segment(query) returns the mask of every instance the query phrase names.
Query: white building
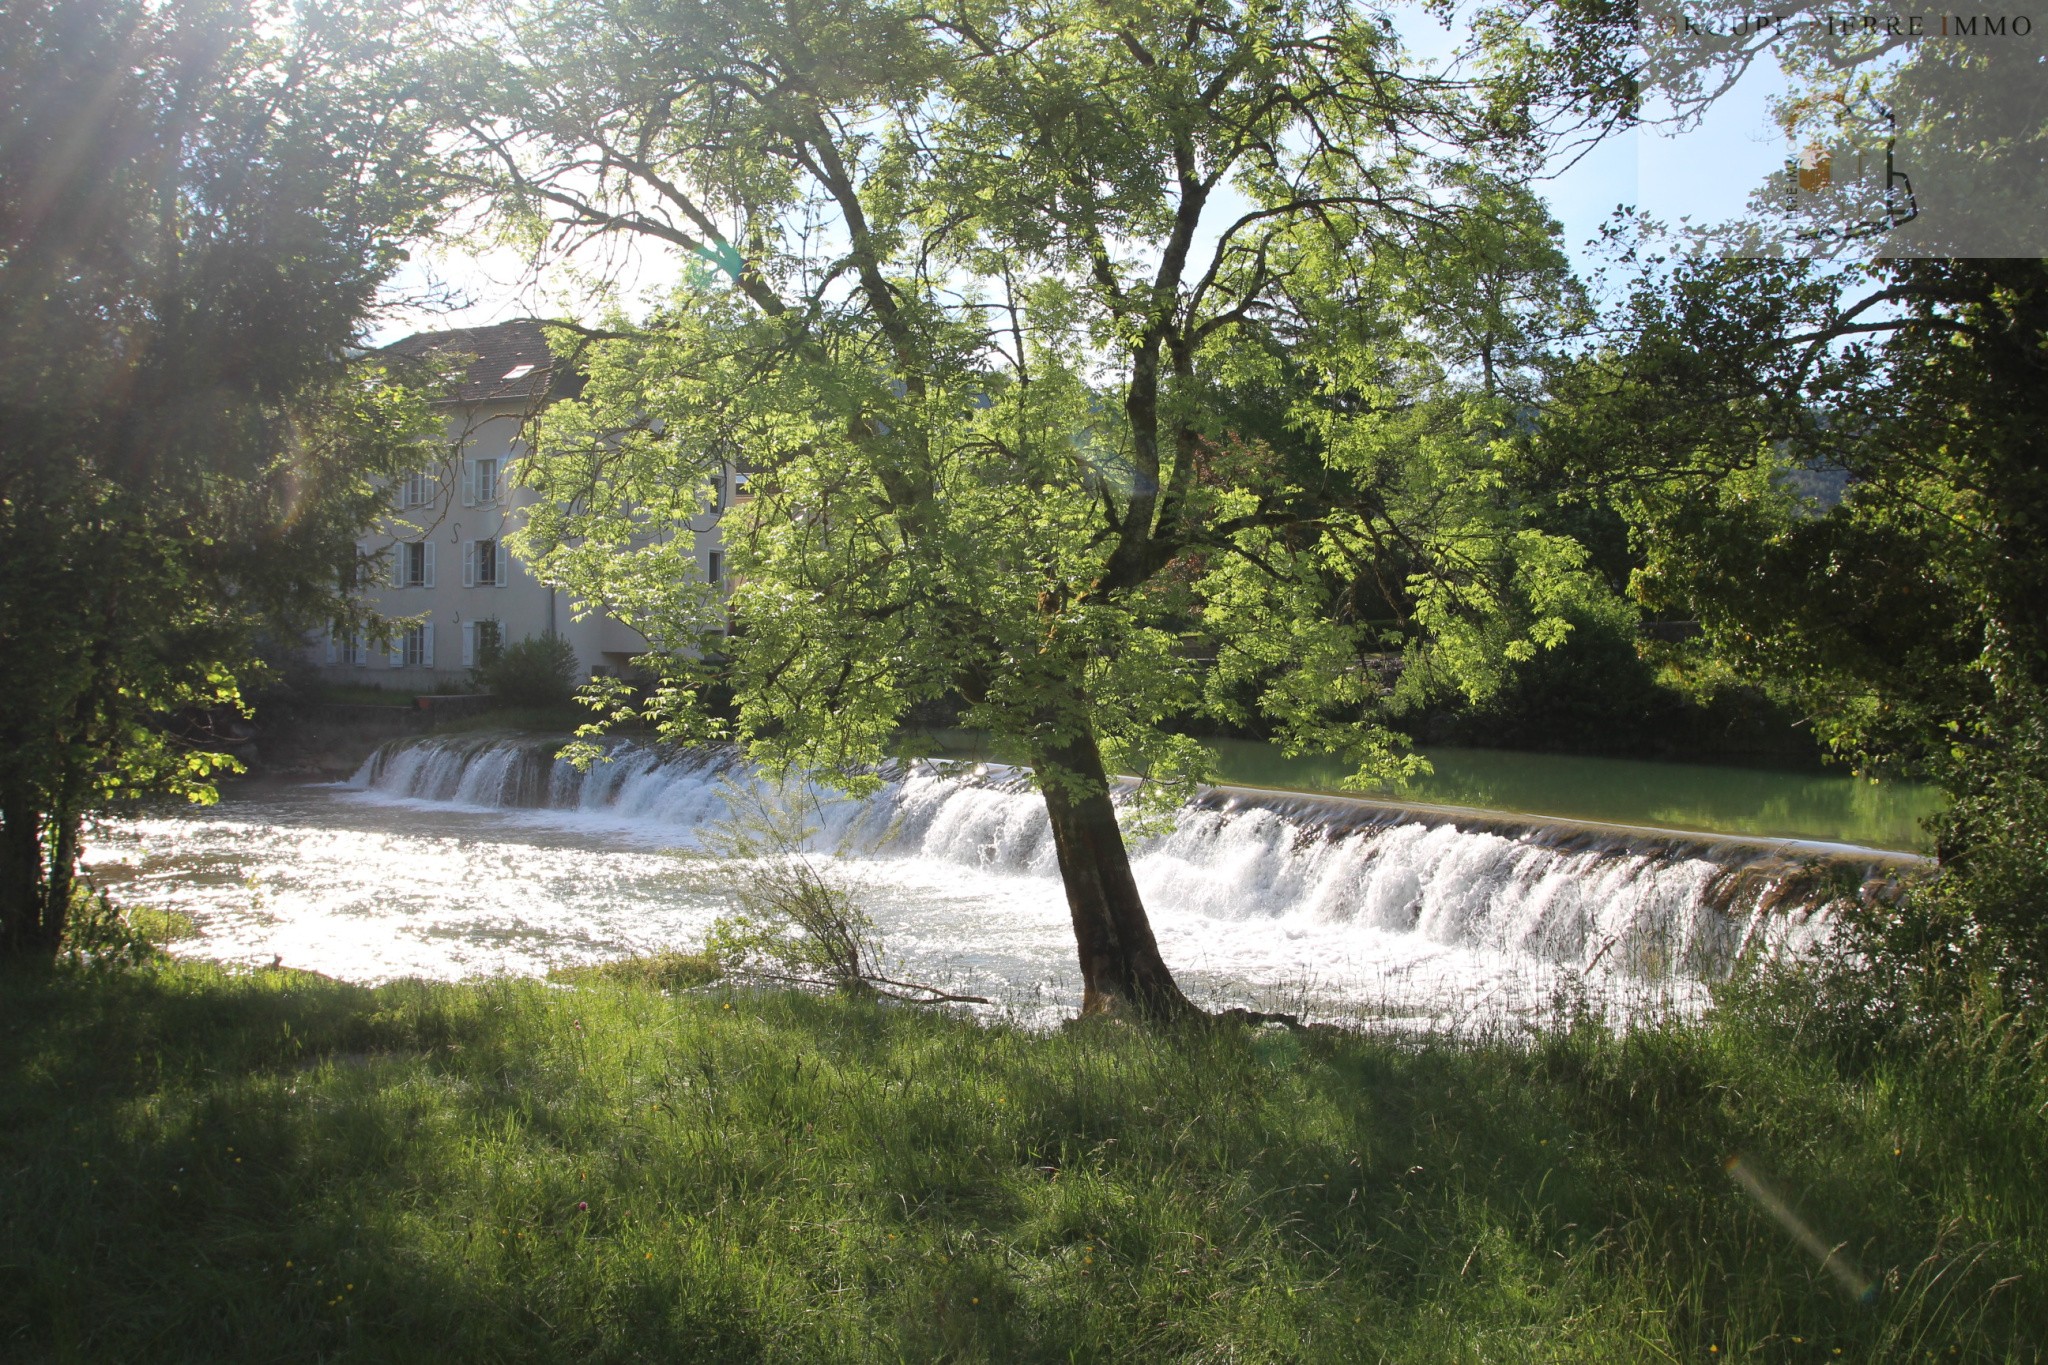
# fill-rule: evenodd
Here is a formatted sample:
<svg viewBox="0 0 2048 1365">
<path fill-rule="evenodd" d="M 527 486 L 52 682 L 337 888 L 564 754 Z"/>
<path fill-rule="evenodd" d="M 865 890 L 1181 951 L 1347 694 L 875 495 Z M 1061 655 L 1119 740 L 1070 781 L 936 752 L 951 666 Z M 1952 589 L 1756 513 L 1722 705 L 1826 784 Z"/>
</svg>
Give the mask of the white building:
<svg viewBox="0 0 2048 1365">
<path fill-rule="evenodd" d="M 512 468 L 526 453 L 531 420 L 545 404 L 564 393 L 569 385 L 547 347 L 540 322 L 519 320 L 486 327 L 417 334 L 387 348 L 399 356 L 438 354 L 471 358 L 465 376 L 446 400 L 448 441 L 443 459 L 394 488 L 391 512 L 363 548 L 385 553 L 386 581 L 366 592 L 367 604 L 384 617 L 414 622 L 386 648 L 332 639 L 314 647 L 314 663 L 328 681 L 365 683 L 420 694 L 464 690 L 481 650 L 530 637 L 558 634 L 572 644 L 583 674 L 619 674 L 647 647 L 642 635 L 600 611 L 574 621 L 569 595 L 539 580 L 509 552 L 505 539 L 536 495 L 513 485 Z M 721 577 L 717 509 L 709 507 L 693 525 L 699 569 L 714 583 Z"/>
</svg>

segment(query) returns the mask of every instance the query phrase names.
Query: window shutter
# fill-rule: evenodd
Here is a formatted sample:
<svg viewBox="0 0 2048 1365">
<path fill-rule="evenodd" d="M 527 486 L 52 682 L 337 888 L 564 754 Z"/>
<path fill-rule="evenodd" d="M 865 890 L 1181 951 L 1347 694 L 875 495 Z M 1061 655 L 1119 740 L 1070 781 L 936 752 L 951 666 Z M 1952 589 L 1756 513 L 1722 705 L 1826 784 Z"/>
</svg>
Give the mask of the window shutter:
<svg viewBox="0 0 2048 1365">
<path fill-rule="evenodd" d="M 389 657 L 389 667 L 396 669 L 404 666 L 405 652 L 405 634 L 394 635 Z"/>
<path fill-rule="evenodd" d="M 325 661 L 329 666 L 337 662 L 337 638 L 331 631 L 327 637 L 326 646 Z"/>
<path fill-rule="evenodd" d="M 423 543 L 422 552 L 423 565 L 421 586 L 430 589 L 435 586 L 435 543 L 429 539 Z"/>
<path fill-rule="evenodd" d="M 502 537 L 495 541 L 495 587 L 502 589 L 508 585 L 512 576 L 513 562 L 509 549 Z"/>
<path fill-rule="evenodd" d="M 401 512 L 406 509 L 407 482 L 405 478 L 400 477 L 394 480 L 392 487 L 392 510 Z"/>
<path fill-rule="evenodd" d="M 474 621 L 462 623 L 462 667 L 474 667 L 476 662 L 476 625 Z"/>
<path fill-rule="evenodd" d="M 420 627 L 422 638 L 421 659 L 422 667 L 432 669 L 435 665 L 434 648 L 435 626 L 430 622 Z"/>
<path fill-rule="evenodd" d="M 394 588 L 404 587 L 404 582 L 406 551 L 403 543 L 394 543 L 390 548 L 389 585 Z"/>
<path fill-rule="evenodd" d="M 477 461 L 473 459 L 465 459 L 463 467 L 463 478 L 462 501 L 464 507 L 474 507 L 477 501 Z"/>
<path fill-rule="evenodd" d="M 476 586 L 477 574 L 477 546 L 474 540 L 463 541 L 463 587 L 468 588 Z"/>
</svg>

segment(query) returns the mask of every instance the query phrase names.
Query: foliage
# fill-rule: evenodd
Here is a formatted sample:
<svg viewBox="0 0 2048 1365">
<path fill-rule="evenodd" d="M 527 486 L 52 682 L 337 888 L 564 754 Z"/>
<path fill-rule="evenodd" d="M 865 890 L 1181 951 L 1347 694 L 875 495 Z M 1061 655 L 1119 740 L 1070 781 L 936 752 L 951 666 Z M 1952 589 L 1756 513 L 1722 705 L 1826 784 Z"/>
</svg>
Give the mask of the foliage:
<svg viewBox="0 0 2048 1365">
<path fill-rule="evenodd" d="M 726 861 L 732 910 L 712 924 L 704 953 L 728 975 L 825 989 L 861 997 L 879 996 L 918 1003 L 986 1001 L 891 977 L 873 922 L 861 905 L 862 891 L 840 858 L 844 850 L 822 851 L 816 848 L 823 808 L 818 788 L 802 782 L 756 783 L 727 779 L 721 791 L 729 816 L 709 833 L 708 846 Z"/>
<path fill-rule="evenodd" d="M 1555 645 L 1602 586 L 1572 542 L 1533 526 L 1501 488 L 1509 436 L 1552 333 L 1580 312 L 1550 223 L 1515 178 L 1532 150 L 1517 54 L 1503 51 L 1486 81 L 1449 80 L 1405 64 L 1380 19 L 1346 4 L 979 4 L 941 13 L 883 3 L 785 9 L 745 1 L 655 14 L 578 1 L 507 8 L 507 31 L 454 57 L 450 86 L 473 114 L 465 167 L 511 225 L 564 246 L 625 232 L 719 263 L 645 315 L 559 335 L 588 379 L 579 398 L 550 408 L 524 476 L 541 494 L 520 551 L 586 603 L 620 613 L 651 641 L 652 704 L 615 706 L 684 742 L 730 734 L 759 762 L 863 785 L 914 707 L 949 706 L 1045 787 L 1080 945 L 1088 1006 L 1173 1014 L 1186 1006 L 1154 951 L 1106 792 L 1105 767 L 1140 773 L 1165 801 L 1208 770 L 1183 722 L 1258 714 L 1292 749 L 1340 752 L 1370 781 L 1416 769 L 1390 719 L 1386 661 L 1409 648 L 1428 650 L 1477 691 L 1494 686 L 1480 635 L 1497 621 L 1514 657 Z M 731 596 L 697 576 L 690 537 L 729 461 L 749 467 L 751 499 L 723 516 Z M 714 692 L 735 698 L 730 721 L 704 702 Z"/>
<path fill-rule="evenodd" d="M 1624 510 L 1644 561 L 1634 589 L 1657 610 L 1702 622 L 1699 650 L 1789 690 L 1837 754 L 1864 767 L 1910 768 L 1953 782 L 1975 754 L 2005 747 L 1994 737 L 2048 694 L 2048 627 L 2035 604 L 2048 598 L 2048 553 L 2038 528 L 2048 508 L 2048 475 L 2040 458 L 2042 340 L 2048 337 L 2048 274 L 2038 262 L 1895 262 L 1875 282 L 1776 263 L 1723 261 L 1685 266 L 1636 293 L 1629 351 L 1593 358 L 1561 383 L 1537 445 L 1548 461 Z M 1839 500 L 1817 501 L 1794 475 L 1815 468 L 1847 475 Z M 1877 323 L 1863 320 L 1883 306 L 1902 314 Z"/>
<path fill-rule="evenodd" d="M 577 654 L 571 642 L 559 635 L 531 636 L 499 647 L 488 658 L 481 658 L 473 671 L 476 683 L 507 706 L 539 708 L 562 708 L 570 704 L 579 683 Z"/>
<path fill-rule="evenodd" d="M 707 938 L 706 952 L 730 972 L 758 974 L 852 994 L 869 994 L 880 969 L 874 926 L 841 869 L 826 870 L 811 846 L 817 834 L 818 793 L 796 782 L 763 789 L 728 781 L 722 790 L 730 815 L 711 836 L 709 847 L 737 867 L 730 894 L 735 908 L 716 922 Z"/>
<path fill-rule="evenodd" d="M 1397 696 L 1432 714 L 1434 739 L 1491 747 L 1593 753 L 1665 752 L 1673 739 L 1673 721 L 1693 721 L 1682 695 L 1662 683 L 1639 643 L 1637 613 L 1619 596 L 1567 608 L 1562 617 L 1571 629 L 1557 644 L 1523 659 L 1508 656 L 1503 623 L 1475 631 L 1477 646 L 1495 674 L 1492 686 L 1475 700 L 1431 660 L 1403 674 Z M 1687 753 L 1700 752 L 1697 734 L 1682 735 L 1696 744 Z"/>
<path fill-rule="evenodd" d="M 66 959 L 75 966 L 105 968 L 141 965 L 159 958 L 166 944 L 197 935 L 196 922 L 184 912 L 159 910 L 145 906 L 118 906 L 107 893 L 77 886 L 61 949 Z"/>
<path fill-rule="evenodd" d="M 1902 260 L 1847 274 L 1769 262 L 1688 262 L 1636 291 L 1630 348 L 1590 358 L 1562 381 L 1534 445 L 1549 472 L 1598 490 L 1626 514 L 1643 559 L 1634 590 L 1663 615 L 1696 617 L 1704 631 L 1692 649 L 1795 701 L 1836 754 L 1864 769 L 1924 772 L 1958 797 L 1937 838 L 1944 871 L 1939 887 L 1912 898 L 1865 944 L 1882 970 L 1900 973 L 1901 1001 L 1955 999 L 1987 972 L 2020 1002 L 2037 1002 L 2048 983 L 2048 947 L 2038 879 L 2044 763 L 2039 727 L 2048 681 L 2048 451 L 2048 267 L 2037 261 Z M 1838 499 L 1815 496 L 1814 470 L 1840 474 Z"/>
<path fill-rule="evenodd" d="M 424 135 L 419 113 L 389 81 L 403 35 L 379 6 L 301 13 L 284 22 L 240 0 L 87 0 L 55 6 L 9 3 L 0 37 L 0 595 L 0 694 L 0 955 L 51 955 L 62 937 L 82 816 L 140 791 L 166 791 L 204 800 L 231 760 L 181 735 L 205 711 L 239 708 L 266 635 L 291 639 L 316 626 L 361 624 L 342 592 L 365 568 L 354 537 L 378 510 L 370 475 L 402 469 L 433 422 L 424 402 L 343 353 L 435 190 L 417 171 Z"/>
<path fill-rule="evenodd" d="M 1952 806 L 1934 823 L 1941 876 L 1917 888 L 1898 905 L 1851 926 L 1863 973 L 1874 978 L 1896 1024 L 1911 1029 L 1970 1008 L 1993 1015 L 2009 1013 L 2037 1033 L 2048 1034 L 2048 724 L 2038 712 L 2005 731 L 2005 750 L 1970 763 Z"/>
<path fill-rule="evenodd" d="M 1938 1048 L 1839 1070 L 1802 1027 L 1798 993 L 1620 1037 L 1590 1027 L 1502 1044 L 1206 1029 L 1164 1033 L 1087 1023 L 1045 1034 L 832 997 L 507 981 L 362 989 L 302 974 L 182 964 L 94 979 L 10 977 L 0 991 L 0 1238 L 13 1270 L 0 1283 L 10 1356 L 165 1357 L 409 1358 L 426 1341 L 443 1358 L 562 1360 L 1070 1361 L 1881 1360 L 2039 1361 L 2048 1077 L 2041 1057 L 1983 1018 Z M 1859 1303 L 1722 1171 L 1737 1153 L 1880 1292 Z"/>
</svg>

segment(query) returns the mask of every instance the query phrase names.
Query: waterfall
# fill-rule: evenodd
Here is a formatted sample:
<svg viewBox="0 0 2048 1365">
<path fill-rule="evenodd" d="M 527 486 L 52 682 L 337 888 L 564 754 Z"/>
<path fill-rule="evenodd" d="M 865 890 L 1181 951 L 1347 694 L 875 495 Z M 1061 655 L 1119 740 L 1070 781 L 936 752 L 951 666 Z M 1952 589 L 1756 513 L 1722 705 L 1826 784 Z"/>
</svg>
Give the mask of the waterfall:
<svg viewBox="0 0 2048 1365">
<path fill-rule="evenodd" d="M 1148 904 L 1241 927 L 1309 923 L 1393 934 L 1584 970 L 1599 965 L 1642 979 L 1713 978 L 1750 945 L 1799 951 L 1823 933 L 1831 905 L 1894 880 L 1917 861 L 1902 855 L 1781 841 L 1684 834 L 1221 786 L 1205 790 L 1179 811 L 1169 831 L 1133 840 L 1133 863 Z M 752 783 L 751 769 L 730 749 L 671 751 L 620 741 L 585 772 L 556 757 L 557 745 L 529 739 L 393 740 L 366 762 L 349 784 L 374 797 L 544 812 L 591 819 L 671 845 L 691 846 L 706 826 L 726 816 L 731 782 Z M 834 799 L 822 806 L 819 842 L 879 859 L 930 860 L 999 877 L 1056 879 L 1057 867 L 1044 807 L 1022 771 L 991 765 L 919 764 L 889 769 L 882 790 L 862 800 Z"/>
</svg>

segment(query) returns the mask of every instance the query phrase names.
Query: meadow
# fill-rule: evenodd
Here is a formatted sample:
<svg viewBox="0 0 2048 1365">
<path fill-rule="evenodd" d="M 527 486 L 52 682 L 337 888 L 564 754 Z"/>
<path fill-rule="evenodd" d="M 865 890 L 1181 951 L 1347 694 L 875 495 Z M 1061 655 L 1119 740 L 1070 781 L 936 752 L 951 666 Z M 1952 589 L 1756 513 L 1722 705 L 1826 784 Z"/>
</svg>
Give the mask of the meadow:
<svg viewBox="0 0 2048 1365">
<path fill-rule="evenodd" d="M 1613 1033 L 1561 1003 L 1551 1029 L 1487 1042 L 1222 1025 L 1161 1032 L 1093 1020 L 1048 1033 L 851 999 L 731 987 L 657 964 L 564 980 L 349 986 L 312 975 L 156 959 L 8 973 L 0 987 L 0 1345 L 5 1360 L 1148 1361 L 2039 1361 L 2048 1329 L 2045 1068 L 2006 1020 L 1962 1021 L 1944 1041 L 1851 1057 L 1812 1026 L 1812 994 L 1794 977 L 1731 989 L 1708 1019 Z"/>
</svg>

